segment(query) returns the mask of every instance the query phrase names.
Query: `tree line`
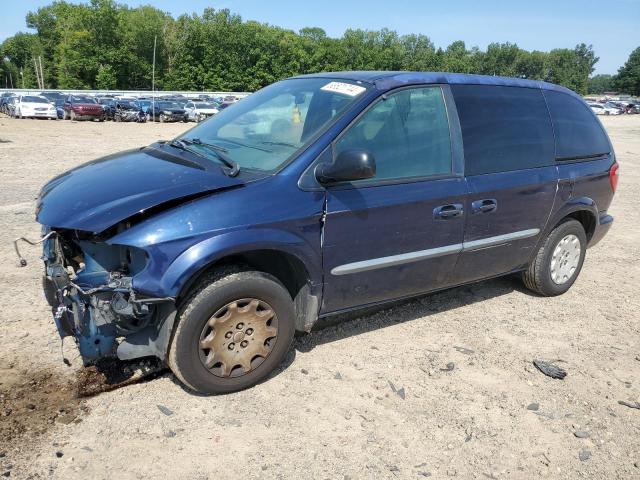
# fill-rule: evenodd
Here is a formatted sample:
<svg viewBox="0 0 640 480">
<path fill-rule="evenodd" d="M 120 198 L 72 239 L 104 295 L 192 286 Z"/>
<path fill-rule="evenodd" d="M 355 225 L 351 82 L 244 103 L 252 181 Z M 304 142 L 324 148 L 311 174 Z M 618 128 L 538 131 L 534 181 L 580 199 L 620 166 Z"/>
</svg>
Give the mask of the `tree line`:
<svg viewBox="0 0 640 480">
<path fill-rule="evenodd" d="M 226 9 L 207 8 L 200 14 L 182 15 L 177 18 L 152 6 L 129 7 L 110 0 L 92 0 L 87 4 L 75 4 L 64 1 L 56 1 L 26 15 L 26 25 L 36 33 L 18 33 L 0 44 L 1 73 L 0 84 L 11 81 L 16 88 L 37 88 L 40 63 L 42 63 L 42 82 L 46 88 L 79 89 L 151 89 L 153 42 L 157 39 L 155 75 L 157 89 L 190 90 L 253 91 L 288 76 L 321 71 L 356 70 L 399 70 L 440 71 L 509 76 L 545 80 L 563 85 L 581 93 L 588 93 L 590 86 L 590 76 L 598 59 L 590 45 L 580 44 L 573 49 L 561 48 L 546 52 L 525 50 L 512 43 L 492 43 L 484 51 L 458 40 L 445 48 L 436 47 L 429 37 L 421 34 L 400 35 L 395 31 L 384 29 L 376 31 L 349 29 L 339 38 L 329 37 L 321 27 L 304 28 L 297 32 L 253 21 L 246 21 Z"/>
</svg>

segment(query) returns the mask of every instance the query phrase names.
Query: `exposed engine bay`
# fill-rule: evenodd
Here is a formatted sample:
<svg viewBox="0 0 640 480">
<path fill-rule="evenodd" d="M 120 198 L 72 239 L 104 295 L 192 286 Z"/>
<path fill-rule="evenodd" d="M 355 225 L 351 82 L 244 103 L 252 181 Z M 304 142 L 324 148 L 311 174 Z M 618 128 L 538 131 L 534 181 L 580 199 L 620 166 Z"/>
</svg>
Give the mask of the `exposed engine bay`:
<svg viewBox="0 0 640 480">
<path fill-rule="evenodd" d="M 147 298 L 138 295 L 133 287 L 132 277 L 144 269 L 146 264 L 146 255 L 143 250 L 123 245 L 111 245 L 105 242 L 105 238 L 91 233 L 74 230 L 51 230 L 44 227 L 42 241 L 29 243 L 42 243 L 45 268 L 43 286 L 46 299 L 51 306 L 55 322 L 61 338 L 70 336 L 75 339 L 85 365 L 104 357 L 116 355 L 123 360 L 151 355 L 155 355 L 163 359 L 166 347 L 165 341 L 155 344 L 168 313 L 172 324 L 174 311 L 174 298 Z M 22 265 L 26 263 L 15 246 Z M 127 342 L 130 337 L 134 343 Z"/>
</svg>

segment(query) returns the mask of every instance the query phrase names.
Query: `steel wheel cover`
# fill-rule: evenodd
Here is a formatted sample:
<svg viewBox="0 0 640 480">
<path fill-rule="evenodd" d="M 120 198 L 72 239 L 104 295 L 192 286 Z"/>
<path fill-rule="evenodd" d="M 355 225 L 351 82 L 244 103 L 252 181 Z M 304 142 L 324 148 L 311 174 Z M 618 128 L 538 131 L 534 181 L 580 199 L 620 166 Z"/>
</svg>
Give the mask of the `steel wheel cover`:
<svg viewBox="0 0 640 480">
<path fill-rule="evenodd" d="M 221 308 L 211 316 L 203 328 L 199 340 L 198 350 L 200 359 L 205 368 L 212 374 L 219 377 L 236 377 L 247 374 L 259 366 L 270 354 L 277 340 L 277 317 L 272 307 L 264 301 L 253 298 L 246 298 L 233 301 Z"/>
<path fill-rule="evenodd" d="M 573 234 L 568 234 L 559 241 L 554 250 L 551 258 L 550 271 L 552 280 L 555 284 L 560 285 L 564 284 L 574 276 L 580 261 L 581 253 L 581 248 L 580 241 L 577 236 Z"/>
</svg>

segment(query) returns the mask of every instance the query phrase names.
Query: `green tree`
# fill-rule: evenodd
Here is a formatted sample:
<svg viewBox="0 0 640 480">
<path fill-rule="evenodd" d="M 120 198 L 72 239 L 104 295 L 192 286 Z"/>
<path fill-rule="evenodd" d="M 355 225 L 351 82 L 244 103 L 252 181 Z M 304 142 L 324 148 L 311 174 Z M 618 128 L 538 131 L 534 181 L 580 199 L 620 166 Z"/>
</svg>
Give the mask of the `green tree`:
<svg viewBox="0 0 640 480">
<path fill-rule="evenodd" d="M 581 44 L 572 49 L 556 49 L 549 52 L 526 51 L 511 43 L 491 43 L 484 52 L 457 40 L 445 48 L 437 48 L 427 36 L 415 34 L 401 35 L 390 29 L 373 30 L 349 29 L 339 38 L 329 38 L 323 29 L 316 27 L 304 28 L 297 32 L 253 21 L 246 21 L 227 9 L 206 8 L 201 14 L 183 15 L 176 18 L 152 6 L 129 7 L 114 0 L 92 0 L 82 3 L 57 0 L 26 15 L 26 23 L 36 34 L 19 33 L 1 43 L 0 68 L 6 77 L 16 77 L 22 70 L 25 86 L 36 86 L 33 58 L 42 58 L 46 86 L 65 88 L 90 88 L 101 87 L 146 89 L 151 87 L 153 44 L 157 38 L 156 65 L 156 88 L 202 90 L 255 90 L 285 77 L 310 72 L 345 70 L 406 70 L 478 73 L 550 80 L 585 94 L 590 85 L 589 78 L 597 59 L 591 46 Z M 633 88 L 634 64 L 630 59 L 630 68 L 621 70 L 620 81 L 630 92 Z"/>
<path fill-rule="evenodd" d="M 630 54 L 629 58 L 623 67 L 620 68 L 614 82 L 616 88 L 622 92 L 636 96 L 640 96 L 640 47 L 638 47 Z"/>
<path fill-rule="evenodd" d="M 607 91 L 611 91 L 614 87 L 614 78 L 612 75 L 600 74 L 601 75 L 596 75 L 590 78 L 588 82 L 587 93 L 592 94 L 601 94 Z"/>
<path fill-rule="evenodd" d="M 105 90 L 112 89 L 116 88 L 117 84 L 117 79 L 116 74 L 113 68 L 109 65 L 100 65 L 96 77 L 96 88 Z"/>
</svg>

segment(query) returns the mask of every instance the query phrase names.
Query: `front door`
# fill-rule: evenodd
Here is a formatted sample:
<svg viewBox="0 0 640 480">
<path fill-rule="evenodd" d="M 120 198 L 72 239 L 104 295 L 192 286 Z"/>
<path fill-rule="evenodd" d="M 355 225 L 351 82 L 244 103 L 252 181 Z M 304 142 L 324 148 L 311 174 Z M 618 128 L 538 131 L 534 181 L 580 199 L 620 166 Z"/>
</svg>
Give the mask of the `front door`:
<svg viewBox="0 0 640 480">
<path fill-rule="evenodd" d="M 323 235 L 323 264 L 325 279 L 322 313 L 328 313 L 416 294 L 447 286 L 462 246 L 465 211 L 466 184 L 461 172 L 461 159 L 449 126 L 452 121 L 457 125 L 457 118 L 449 118 L 451 98 L 448 86 L 424 86 L 401 89 L 385 95 L 366 110 L 334 143 L 334 159 L 342 151 L 349 149 L 363 149 L 373 154 L 378 172 L 373 179 L 329 187 L 327 191 L 326 217 Z"/>
</svg>

